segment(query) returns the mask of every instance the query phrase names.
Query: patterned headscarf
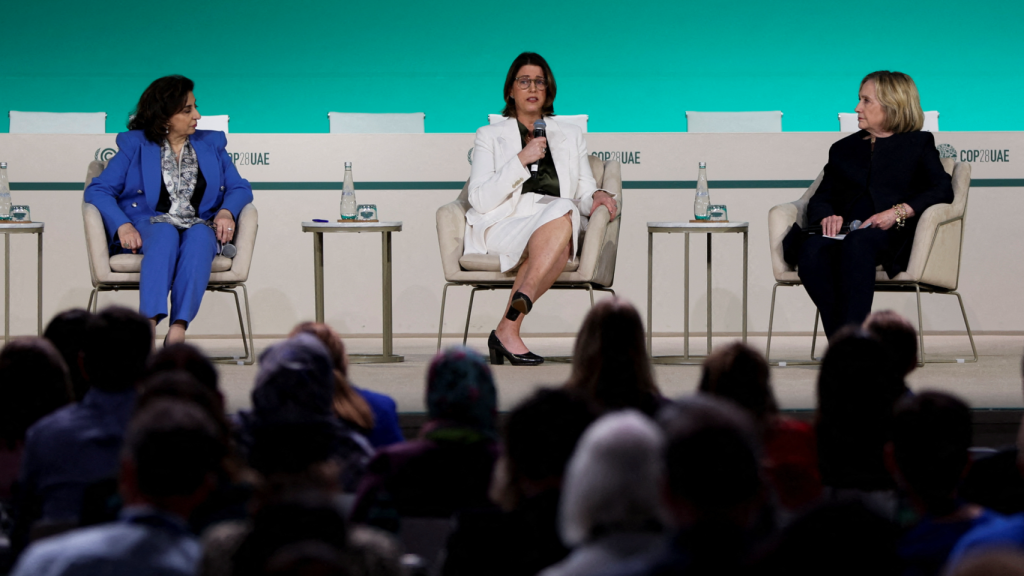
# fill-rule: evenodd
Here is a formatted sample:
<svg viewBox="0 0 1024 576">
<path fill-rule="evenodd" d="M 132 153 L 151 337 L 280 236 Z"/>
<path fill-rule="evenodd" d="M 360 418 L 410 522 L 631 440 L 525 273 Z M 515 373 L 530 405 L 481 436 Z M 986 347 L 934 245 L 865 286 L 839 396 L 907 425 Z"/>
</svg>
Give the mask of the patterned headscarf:
<svg viewBox="0 0 1024 576">
<path fill-rule="evenodd" d="M 434 421 L 470 428 L 493 440 L 496 436 L 497 393 L 491 371 L 484 357 L 471 349 L 456 345 L 435 356 L 428 369 L 426 399 L 429 418 Z"/>
</svg>

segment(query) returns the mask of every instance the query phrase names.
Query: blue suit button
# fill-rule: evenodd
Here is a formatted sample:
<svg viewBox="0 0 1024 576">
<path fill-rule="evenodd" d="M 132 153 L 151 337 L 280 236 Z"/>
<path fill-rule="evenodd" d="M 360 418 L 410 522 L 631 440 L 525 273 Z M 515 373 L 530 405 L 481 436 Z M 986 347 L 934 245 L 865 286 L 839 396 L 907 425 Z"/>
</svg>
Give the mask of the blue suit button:
<svg viewBox="0 0 1024 576">
<path fill-rule="evenodd" d="M 136 209 L 137 205 L 138 204 L 133 202 L 131 206 Z"/>
<path fill-rule="evenodd" d="M 221 186 L 220 189 L 222 192 L 225 191 L 225 186 Z"/>
<path fill-rule="evenodd" d="M 143 194 L 143 191 L 142 190 L 138 190 L 137 193 L 139 194 Z"/>
</svg>

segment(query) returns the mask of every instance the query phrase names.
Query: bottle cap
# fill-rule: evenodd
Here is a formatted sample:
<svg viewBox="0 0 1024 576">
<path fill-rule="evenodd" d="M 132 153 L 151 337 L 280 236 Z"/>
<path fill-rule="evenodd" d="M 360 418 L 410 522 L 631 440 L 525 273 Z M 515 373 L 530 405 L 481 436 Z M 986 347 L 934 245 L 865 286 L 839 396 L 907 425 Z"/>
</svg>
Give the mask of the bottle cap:
<svg viewBox="0 0 1024 576">
<path fill-rule="evenodd" d="M 699 162 L 699 168 L 706 168 L 706 163 L 704 162 Z"/>
<path fill-rule="evenodd" d="M 345 168 L 347 169 L 351 169 L 352 165 L 352 163 L 350 162 L 345 162 Z"/>
<path fill-rule="evenodd" d="M 7 163 L 5 162 L 0 162 L 0 169 L 6 169 L 7 167 Z"/>
</svg>

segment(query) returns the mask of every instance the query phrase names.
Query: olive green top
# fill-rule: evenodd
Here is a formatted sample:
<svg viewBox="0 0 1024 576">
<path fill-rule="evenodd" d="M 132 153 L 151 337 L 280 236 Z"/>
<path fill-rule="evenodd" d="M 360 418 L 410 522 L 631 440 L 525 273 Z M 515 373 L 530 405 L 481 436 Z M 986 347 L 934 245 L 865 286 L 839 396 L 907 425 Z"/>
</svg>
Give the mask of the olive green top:
<svg viewBox="0 0 1024 576">
<path fill-rule="evenodd" d="M 557 197 L 560 196 L 560 190 L 557 172 L 552 157 L 550 153 L 546 153 L 544 157 L 539 161 L 537 172 L 532 174 L 530 178 L 523 184 L 522 191 L 524 193 L 530 192 Z M 522 123 L 517 120 L 522 146 L 525 148 L 529 131 Z"/>
</svg>

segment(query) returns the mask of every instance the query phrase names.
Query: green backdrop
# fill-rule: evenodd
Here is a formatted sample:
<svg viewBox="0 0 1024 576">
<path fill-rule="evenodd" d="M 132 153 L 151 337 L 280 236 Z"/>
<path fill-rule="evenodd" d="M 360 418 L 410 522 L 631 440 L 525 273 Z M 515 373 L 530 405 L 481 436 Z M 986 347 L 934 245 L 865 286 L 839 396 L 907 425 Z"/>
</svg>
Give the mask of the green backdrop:
<svg viewBox="0 0 1024 576">
<path fill-rule="evenodd" d="M 782 110 L 784 131 L 838 131 L 837 111 L 853 111 L 859 79 L 874 69 L 901 70 L 916 78 L 925 110 L 940 110 L 942 130 L 1024 130 L 1021 96 L 1024 92 L 1024 41 L 1018 25 L 1024 20 L 1024 2 L 1004 0 L 954 3 L 923 0 L 839 2 L 738 0 L 725 2 L 591 0 L 586 2 L 501 2 L 382 0 L 374 2 L 237 0 L 211 2 L 81 1 L 30 0 L 4 2 L 0 13 L 0 111 L 108 112 L 107 132 L 122 131 L 131 108 L 150 80 L 176 72 L 193 78 L 201 113 L 231 115 L 231 132 L 266 133 L 327 133 L 327 112 L 426 112 L 426 132 L 471 132 L 486 121 L 485 114 L 500 111 L 502 82 L 510 61 L 522 50 L 538 51 L 550 61 L 559 83 L 556 112 L 590 114 L 590 131 L 633 132 L 686 131 L 685 111 Z M 3 113 L 0 131 L 8 131 L 9 119 Z"/>
</svg>

